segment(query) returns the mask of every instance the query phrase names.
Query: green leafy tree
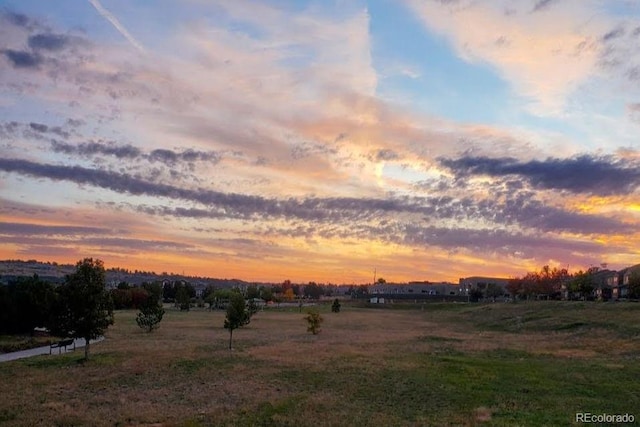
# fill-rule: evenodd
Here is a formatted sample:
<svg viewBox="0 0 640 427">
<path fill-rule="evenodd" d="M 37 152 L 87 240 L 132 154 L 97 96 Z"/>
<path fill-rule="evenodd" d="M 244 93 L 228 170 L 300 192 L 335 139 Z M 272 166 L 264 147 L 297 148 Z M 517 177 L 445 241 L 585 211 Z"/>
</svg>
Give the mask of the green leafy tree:
<svg viewBox="0 0 640 427">
<path fill-rule="evenodd" d="M 272 301 L 274 297 L 272 288 L 270 287 L 261 286 L 260 289 L 260 296 L 263 300 L 268 301 Z"/>
<path fill-rule="evenodd" d="M 340 312 L 341 305 L 340 302 L 338 298 L 334 299 L 334 300 L 331 308 L 332 312 L 336 313 Z"/>
<path fill-rule="evenodd" d="M 313 335 L 317 335 L 320 331 L 320 325 L 324 320 L 318 311 L 314 310 L 310 310 L 304 318 L 307 322 L 307 331 L 312 333 Z"/>
<path fill-rule="evenodd" d="M 163 285 L 163 300 L 166 302 L 172 302 L 175 300 L 176 296 L 176 289 L 174 283 L 169 282 L 165 282 Z"/>
<path fill-rule="evenodd" d="M 34 327 L 45 326 L 48 320 L 52 304 L 55 298 L 55 291 L 51 284 L 41 280 L 36 274 L 30 277 L 20 277 L 5 286 L 0 285 L 0 333 L 15 334 L 24 334 L 33 332 Z"/>
<path fill-rule="evenodd" d="M 572 279 L 568 282 L 567 287 L 571 294 L 569 296 L 571 300 L 574 294 L 578 294 L 586 299 L 591 295 L 595 287 L 595 284 L 592 275 L 593 274 L 589 271 L 586 272 L 580 271 L 574 275 Z"/>
<path fill-rule="evenodd" d="M 179 307 L 181 311 L 190 311 L 190 305 L 191 297 L 188 290 L 186 286 L 179 286 L 176 291 L 176 302 Z"/>
<path fill-rule="evenodd" d="M 247 287 L 246 294 L 246 298 L 249 299 L 259 298 L 259 291 L 257 286 L 255 285 L 251 285 Z"/>
<path fill-rule="evenodd" d="M 233 291 L 229 289 L 216 289 L 213 293 L 208 296 L 206 302 L 210 303 L 210 307 L 217 308 L 224 308 L 228 305 L 231 295 Z"/>
<path fill-rule="evenodd" d="M 57 288 L 57 300 L 54 304 L 52 320 L 49 328 L 54 335 L 75 338 L 84 338 L 86 342 L 85 349 L 85 360 L 89 360 L 90 348 L 90 340 L 95 339 L 103 335 L 109 326 L 113 324 L 113 307 L 110 293 L 105 288 L 105 269 L 102 261 L 98 259 L 86 258 L 76 263 L 76 271 L 66 277 L 65 283 Z"/>
<path fill-rule="evenodd" d="M 156 281 L 151 283 L 147 282 L 142 284 L 142 288 L 147 291 L 150 296 L 159 304 L 161 303 L 163 296 L 163 287 L 161 282 Z"/>
<path fill-rule="evenodd" d="M 318 300 L 323 294 L 324 292 L 323 286 L 318 284 L 314 282 L 309 282 L 309 284 L 305 286 L 303 292 L 305 297 Z"/>
<path fill-rule="evenodd" d="M 136 318 L 136 321 L 139 327 L 148 332 L 150 332 L 158 328 L 165 312 L 161 304 L 161 292 L 157 292 L 151 289 L 145 302 L 141 305 L 140 310 Z"/>
<path fill-rule="evenodd" d="M 202 294 L 202 297 L 206 303 L 209 303 L 213 301 L 213 296 L 216 290 L 215 286 L 211 284 L 210 284 L 208 285 L 207 285 Z M 212 307 L 210 304 L 210 308 Z"/>
<path fill-rule="evenodd" d="M 229 303 L 226 310 L 226 314 L 224 324 L 224 328 L 229 330 L 229 349 L 232 350 L 232 338 L 234 330 L 249 323 L 250 321 L 250 316 L 247 311 L 244 297 L 239 292 L 231 292 Z"/>
<path fill-rule="evenodd" d="M 249 299 L 246 305 L 246 311 L 249 318 L 249 319 L 259 311 L 259 307 L 258 306 L 253 299 Z"/>
</svg>

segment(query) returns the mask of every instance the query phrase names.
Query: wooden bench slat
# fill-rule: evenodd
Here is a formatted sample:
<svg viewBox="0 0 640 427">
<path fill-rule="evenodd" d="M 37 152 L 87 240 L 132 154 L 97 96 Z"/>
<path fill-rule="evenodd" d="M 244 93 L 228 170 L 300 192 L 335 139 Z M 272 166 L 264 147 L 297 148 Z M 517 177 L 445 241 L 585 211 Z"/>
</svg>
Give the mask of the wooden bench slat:
<svg viewBox="0 0 640 427">
<path fill-rule="evenodd" d="M 75 352 L 75 340 L 73 339 L 67 339 L 52 343 L 50 345 L 50 354 L 52 353 L 52 349 L 57 348 L 58 348 L 59 352 L 60 355 L 61 353 L 61 348 L 63 347 L 65 348 L 65 352 L 67 351 L 67 347 L 72 345 L 73 343 L 73 349 Z"/>
</svg>

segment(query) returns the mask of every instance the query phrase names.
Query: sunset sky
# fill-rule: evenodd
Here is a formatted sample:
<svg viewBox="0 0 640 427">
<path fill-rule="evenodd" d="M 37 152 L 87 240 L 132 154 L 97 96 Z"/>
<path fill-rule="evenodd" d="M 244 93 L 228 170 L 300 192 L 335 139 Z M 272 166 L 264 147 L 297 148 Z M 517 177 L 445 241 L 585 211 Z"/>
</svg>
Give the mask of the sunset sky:
<svg viewBox="0 0 640 427">
<path fill-rule="evenodd" d="M 0 0 L 0 259 L 32 259 L 72 263 L 87 256 L 103 259 L 107 266 L 264 281 L 365 283 L 377 275 L 391 281 L 424 280 L 457 282 L 460 277 L 477 275 L 518 276 L 546 264 L 575 270 L 605 263 L 613 270 L 640 262 L 640 2 L 631 0 L 420 0 L 334 1 L 85 0 Z"/>
</svg>

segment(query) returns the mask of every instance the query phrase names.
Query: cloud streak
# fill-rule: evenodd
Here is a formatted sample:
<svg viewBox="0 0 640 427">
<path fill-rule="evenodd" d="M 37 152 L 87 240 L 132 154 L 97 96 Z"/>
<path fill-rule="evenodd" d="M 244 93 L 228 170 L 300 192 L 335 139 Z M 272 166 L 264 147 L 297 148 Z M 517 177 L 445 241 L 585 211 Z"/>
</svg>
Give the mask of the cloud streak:
<svg viewBox="0 0 640 427">
<path fill-rule="evenodd" d="M 635 192 L 640 185 L 640 164 L 633 161 L 626 161 L 608 156 L 582 155 L 567 159 L 549 158 L 543 161 L 535 160 L 521 162 L 514 158 L 497 158 L 465 156 L 455 159 L 440 158 L 440 164 L 454 173 L 456 177 L 461 178 L 472 176 L 508 177 L 513 176 L 520 177 L 526 180 L 535 188 L 546 189 L 566 190 L 572 193 L 584 193 L 604 196 L 613 195 L 623 195 Z"/>
<path fill-rule="evenodd" d="M 145 51 L 144 47 L 138 42 L 120 22 L 114 15 L 102 6 L 99 0 L 88 0 L 91 5 L 97 10 L 99 14 L 112 24 L 121 35 L 134 47 L 141 52 Z"/>
<path fill-rule="evenodd" d="M 37 235 L 52 235 L 61 236 L 76 235 L 99 234 L 111 234 L 114 230 L 107 229 L 99 227 L 75 226 L 59 225 L 46 225 L 25 223 L 5 222 L 0 222 L 0 234 L 11 235 L 28 235 L 32 236 Z"/>
<path fill-rule="evenodd" d="M 130 195 L 159 197 L 201 204 L 208 207 L 168 207 L 138 206 L 138 210 L 147 214 L 188 218 L 227 218 L 251 220 L 272 219 L 298 220 L 322 223 L 331 223 L 351 227 L 361 223 L 387 221 L 399 214 L 408 216 L 407 221 L 464 220 L 481 220 L 503 225 L 515 225 L 544 232 L 561 231 L 586 234 L 607 232 L 620 233 L 629 231 L 629 226 L 614 219 L 566 211 L 544 205 L 525 193 L 517 193 L 501 203 L 492 198 L 479 201 L 470 198 L 456 199 L 449 197 L 400 197 L 383 199 L 342 197 L 319 198 L 315 197 L 280 199 L 202 189 L 189 189 L 150 181 L 124 174 L 75 166 L 40 164 L 20 159 L 0 159 L 0 170 L 49 179 L 90 185 Z"/>
</svg>

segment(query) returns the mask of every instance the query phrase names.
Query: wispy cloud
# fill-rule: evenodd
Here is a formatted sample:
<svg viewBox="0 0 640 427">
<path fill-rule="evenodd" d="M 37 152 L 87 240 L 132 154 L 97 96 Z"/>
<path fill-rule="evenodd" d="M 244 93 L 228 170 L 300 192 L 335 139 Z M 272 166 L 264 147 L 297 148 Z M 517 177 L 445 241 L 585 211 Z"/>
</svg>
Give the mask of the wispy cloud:
<svg viewBox="0 0 640 427">
<path fill-rule="evenodd" d="M 598 73 L 596 67 L 601 50 L 598 40 L 599 34 L 612 24 L 607 15 L 599 15 L 600 19 L 593 19 L 598 11 L 591 9 L 594 3 L 577 0 L 559 1 L 553 0 L 540 0 L 535 2 L 532 13 L 528 2 L 515 2 L 504 0 L 485 2 L 462 0 L 453 5 L 425 0 L 407 0 L 407 2 L 429 29 L 443 35 L 451 42 L 459 56 L 470 62 L 490 64 L 509 82 L 517 94 L 529 98 L 531 111 L 539 115 L 552 116 L 565 110 L 569 98 L 579 86 Z M 476 23 L 470 27 L 469 22 Z"/>
<path fill-rule="evenodd" d="M 141 52 L 145 51 L 144 47 L 138 42 L 120 22 L 113 14 L 103 7 L 99 0 L 88 0 L 91 5 L 98 11 L 98 13 L 111 23 L 116 29 L 124 37 L 137 49 Z"/>
<path fill-rule="evenodd" d="M 533 8 L 533 12 L 536 12 L 545 9 L 549 7 L 554 3 L 558 1 L 559 0 L 537 0 Z"/>
</svg>

